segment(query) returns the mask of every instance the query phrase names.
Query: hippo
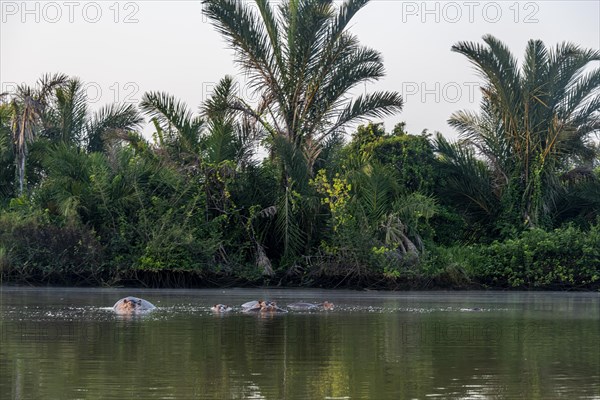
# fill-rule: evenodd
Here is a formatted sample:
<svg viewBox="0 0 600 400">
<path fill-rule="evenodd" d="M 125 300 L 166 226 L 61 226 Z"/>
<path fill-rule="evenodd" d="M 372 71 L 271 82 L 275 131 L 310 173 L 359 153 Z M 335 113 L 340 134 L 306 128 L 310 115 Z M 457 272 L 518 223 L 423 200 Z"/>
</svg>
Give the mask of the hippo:
<svg viewBox="0 0 600 400">
<path fill-rule="evenodd" d="M 264 302 L 261 300 L 256 300 L 248 302 L 247 302 L 241 305 L 243 313 L 252 313 L 260 311 L 261 307 L 261 304 Z"/>
<path fill-rule="evenodd" d="M 222 304 L 215 304 L 212 308 L 211 306 L 211 311 L 212 311 L 216 313 L 224 313 L 229 312 L 233 309 L 232 308 L 226 305 Z"/>
<path fill-rule="evenodd" d="M 245 303 L 241 305 L 243 311 L 248 311 L 256 309 L 260 309 L 260 302 L 262 302 L 262 300 L 253 300 L 255 301 L 250 301 Z"/>
<path fill-rule="evenodd" d="M 154 310 L 156 307 L 152 304 L 146 300 L 131 296 L 121 299 L 114 304 L 113 309 L 116 313 L 121 314 L 140 314 L 148 312 Z"/>
<path fill-rule="evenodd" d="M 250 301 L 245 303 L 241 305 L 242 309 L 243 312 L 247 312 L 248 313 L 262 311 L 260 310 L 264 307 L 269 307 L 276 306 L 276 303 L 271 301 L 259 300 L 253 300 L 255 301 Z"/>
<path fill-rule="evenodd" d="M 311 303 L 299 302 L 286 305 L 290 309 L 296 311 L 306 311 L 322 309 L 325 310 L 331 310 L 334 308 L 334 304 L 327 301 L 317 304 L 315 303 Z"/>
<path fill-rule="evenodd" d="M 276 302 L 263 301 L 259 303 L 260 305 L 260 312 L 263 313 L 287 313 L 288 311 L 277 306 Z"/>
<path fill-rule="evenodd" d="M 272 301 L 259 300 L 255 300 L 242 304 L 242 308 L 243 312 L 247 313 L 262 312 L 260 313 L 275 312 L 287 312 L 287 311 L 277 306 L 276 302 Z"/>
</svg>

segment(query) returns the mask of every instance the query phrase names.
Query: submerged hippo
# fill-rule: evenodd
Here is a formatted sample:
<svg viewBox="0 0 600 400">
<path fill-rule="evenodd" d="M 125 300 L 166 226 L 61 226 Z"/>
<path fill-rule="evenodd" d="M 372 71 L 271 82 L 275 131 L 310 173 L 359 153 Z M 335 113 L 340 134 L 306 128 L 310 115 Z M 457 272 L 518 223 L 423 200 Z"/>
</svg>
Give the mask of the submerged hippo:
<svg viewBox="0 0 600 400">
<path fill-rule="evenodd" d="M 306 311 L 322 309 L 325 310 L 331 310 L 334 308 L 334 304 L 327 301 L 321 303 L 311 303 L 299 302 L 286 305 L 290 309 L 296 311 Z"/>
<path fill-rule="evenodd" d="M 241 305 L 242 309 L 242 311 L 247 312 L 257 311 L 260 310 L 260 304 L 263 300 L 254 300 L 245 303 Z"/>
<path fill-rule="evenodd" d="M 211 311 L 215 312 L 216 313 L 224 313 L 232 311 L 232 308 L 226 305 L 222 304 L 215 304 L 212 308 L 211 306 Z"/>
<path fill-rule="evenodd" d="M 260 312 L 263 313 L 287 313 L 288 311 L 277 306 L 276 302 L 263 301 L 259 303 L 260 305 Z"/>
<path fill-rule="evenodd" d="M 258 312 L 265 313 L 271 312 L 273 313 L 278 312 L 282 312 L 284 313 L 288 311 L 277 306 L 276 302 L 272 301 L 259 300 L 255 300 L 242 304 L 242 308 L 243 312 L 250 313 Z"/>
<path fill-rule="evenodd" d="M 269 307 L 276 306 L 276 303 L 271 301 L 259 300 L 254 300 L 245 303 L 241 305 L 243 313 L 244 312 L 251 313 L 253 312 L 257 312 L 266 307 Z"/>
<path fill-rule="evenodd" d="M 118 300 L 113 307 L 114 311 L 119 314 L 139 314 L 148 312 L 156 308 L 155 306 L 146 300 L 131 296 Z"/>
</svg>

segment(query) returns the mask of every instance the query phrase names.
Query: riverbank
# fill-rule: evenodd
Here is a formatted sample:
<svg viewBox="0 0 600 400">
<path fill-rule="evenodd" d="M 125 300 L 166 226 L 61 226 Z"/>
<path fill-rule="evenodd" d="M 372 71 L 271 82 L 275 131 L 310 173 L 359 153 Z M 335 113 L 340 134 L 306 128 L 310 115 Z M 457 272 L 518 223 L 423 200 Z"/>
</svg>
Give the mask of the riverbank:
<svg viewBox="0 0 600 400">
<path fill-rule="evenodd" d="M 140 243 L 126 246 L 116 238 L 101 237 L 88 227 L 80 224 L 61 224 L 37 218 L 9 218 L 4 214 L 0 226 L 0 276 L 3 283 L 33 285 L 102 286 L 118 286 L 164 288 L 273 287 L 336 288 L 396 290 L 477 289 L 568 290 L 600 290 L 600 224 L 596 223 L 584 231 L 572 225 L 550 231 L 539 229 L 526 230 L 515 238 L 484 244 L 442 246 L 432 241 L 426 242 L 420 252 L 402 257 L 394 250 L 347 246 L 320 250 L 309 256 L 298 257 L 294 263 L 272 262 L 265 254 L 255 259 L 247 247 L 237 247 L 221 243 L 211 249 L 192 247 L 180 248 L 175 242 L 169 245 L 173 252 L 160 252 Z"/>
<path fill-rule="evenodd" d="M 133 271 L 116 276 L 101 274 L 90 276 L 78 274 L 30 274 L 26 275 L 4 272 L 0 280 L 0 285 L 9 286 L 49 286 L 135 288 L 174 289 L 254 288 L 275 289 L 340 289 L 394 291 L 433 291 L 448 290 L 471 291 L 482 290 L 517 291 L 521 290 L 540 291 L 600 291 L 600 281 L 584 284 L 553 283 L 542 286 L 513 286 L 498 283 L 494 278 L 482 279 L 474 279 L 467 276 L 464 271 L 456 269 L 430 277 L 424 276 L 396 277 L 369 275 L 371 276 L 318 276 L 308 274 L 304 276 L 290 276 L 286 274 L 277 274 L 272 277 L 251 280 L 225 274 L 188 271 Z"/>
</svg>

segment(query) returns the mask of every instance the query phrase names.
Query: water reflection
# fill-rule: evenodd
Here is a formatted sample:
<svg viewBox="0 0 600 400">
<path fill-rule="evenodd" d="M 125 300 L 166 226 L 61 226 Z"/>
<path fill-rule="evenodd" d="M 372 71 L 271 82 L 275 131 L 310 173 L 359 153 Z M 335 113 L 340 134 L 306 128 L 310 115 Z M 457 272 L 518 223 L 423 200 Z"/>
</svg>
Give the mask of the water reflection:
<svg viewBox="0 0 600 400">
<path fill-rule="evenodd" d="M 600 398 L 600 298 L 598 294 L 514 293 L 384 293 L 237 290 L 223 291 L 139 291 L 133 294 L 148 299 L 158 307 L 153 313 L 126 318 L 113 314 L 110 304 L 129 293 L 117 290 L 28 289 L 4 288 L 0 289 L 0 399 L 82 399 L 165 398 L 192 399 L 445 399 L 508 398 L 513 399 Z M 240 304 L 254 298 L 270 298 L 283 305 L 298 301 L 319 302 L 326 298 L 336 303 L 335 311 L 242 314 Z M 223 301 L 236 306 L 230 314 L 214 314 L 209 308 Z"/>
</svg>

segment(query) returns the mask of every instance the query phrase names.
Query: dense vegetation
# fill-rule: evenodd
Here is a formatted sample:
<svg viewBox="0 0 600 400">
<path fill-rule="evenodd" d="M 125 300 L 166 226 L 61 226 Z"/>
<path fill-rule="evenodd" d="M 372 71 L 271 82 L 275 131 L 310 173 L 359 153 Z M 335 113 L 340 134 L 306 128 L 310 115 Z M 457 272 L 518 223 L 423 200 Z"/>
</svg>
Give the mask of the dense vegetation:
<svg viewBox="0 0 600 400">
<path fill-rule="evenodd" d="M 384 76 L 380 53 L 364 46 L 346 29 L 351 19 L 369 0 L 348 0 L 337 8 L 331 0 L 285 2 L 274 10 L 266 0 L 257 0 L 254 8 L 235 0 L 205 0 L 207 15 L 226 40 L 261 101 L 250 105 L 236 95 L 234 78 L 224 77 L 196 116 L 188 106 L 165 92 L 147 92 L 139 105 L 109 105 L 92 114 L 81 81 L 61 74 L 45 75 L 33 87 L 23 86 L 2 96 L 0 107 L 0 268 L 3 281 L 78 284 L 119 284 L 135 282 L 155 286 L 250 284 L 400 287 L 464 287 L 593 288 L 600 283 L 600 176 L 597 135 L 600 130 L 600 69 L 590 67 L 600 53 L 566 43 L 549 50 L 541 41 L 529 41 L 521 67 L 503 43 L 487 35 L 483 44 L 459 43 L 451 49 L 466 56 L 481 74 L 483 99 L 479 112 L 459 111 L 448 122 L 461 133 L 459 141 L 450 144 L 441 134 L 409 134 L 401 123 L 390 132 L 371 120 L 399 112 L 404 104 L 396 92 L 377 92 L 352 99 L 348 94 L 356 86 Z M 148 118 L 155 130 L 151 141 L 140 135 L 143 118 Z M 366 121 L 347 139 L 343 132 L 358 121 Z"/>
</svg>

